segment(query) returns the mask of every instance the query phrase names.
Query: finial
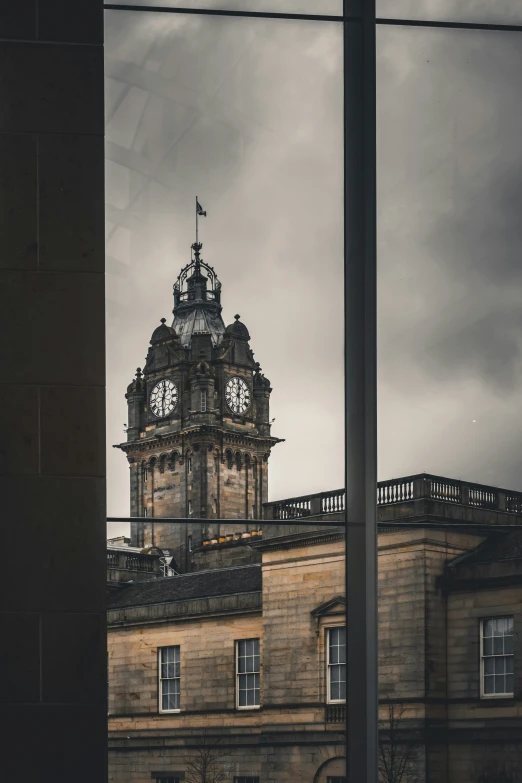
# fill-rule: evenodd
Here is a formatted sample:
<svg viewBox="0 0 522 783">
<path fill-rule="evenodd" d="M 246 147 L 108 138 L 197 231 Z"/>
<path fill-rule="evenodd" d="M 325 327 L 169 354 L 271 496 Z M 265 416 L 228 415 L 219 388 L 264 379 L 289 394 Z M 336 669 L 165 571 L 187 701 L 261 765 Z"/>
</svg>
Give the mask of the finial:
<svg viewBox="0 0 522 783">
<path fill-rule="evenodd" d="M 139 366 L 136 371 L 136 376 L 139 378 L 141 378 L 142 372 L 141 374 L 141 369 Z"/>
<path fill-rule="evenodd" d="M 240 317 L 240 315 L 236 314 L 234 317 L 236 321 L 239 321 Z"/>
<path fill-rule="evenodd" d="M 160 320 L 162 324 L 165 324 L 166 320 L 165 318 L 161 318 Z"/>
</svg>

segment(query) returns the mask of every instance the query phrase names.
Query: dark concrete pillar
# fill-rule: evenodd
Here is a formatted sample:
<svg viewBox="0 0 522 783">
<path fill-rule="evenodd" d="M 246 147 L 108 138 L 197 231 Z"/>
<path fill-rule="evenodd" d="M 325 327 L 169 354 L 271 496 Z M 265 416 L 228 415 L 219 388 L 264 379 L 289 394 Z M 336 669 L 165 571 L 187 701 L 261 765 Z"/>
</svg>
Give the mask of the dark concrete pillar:
<svg viewBox="0 0 522 783">
<path fill-rule="evenodd" d="M 0 600 L 2 643 L 0 647 L 0 691 L 4 753 L 0 761 L 0 779 L 59 783 L 74 780 L 78 783 L 107 780 L 106 737 L 105 540 L 105 455 L 103 18 L 100 0 L 19 0 L 1 3 L 0 18 L 0 467 L 2 557 Z"/>
<path fill-rule="evenodd" d="M 377 532 L 376 509 L 377 486 L 376 299 L 376 147 L 375 0 L 366 0 L 361 6 L 359 19 L 352 0 L 345 0 L 345 15 L 356 17 L 356 21 L 345 21 L 344 37 L 345 159 L 345 369 L 346 421 L 346 534 L 347 698 L 346 715 L 347 783 L 377 783 L 378 737 L 377 626 Z"/>
</svg>

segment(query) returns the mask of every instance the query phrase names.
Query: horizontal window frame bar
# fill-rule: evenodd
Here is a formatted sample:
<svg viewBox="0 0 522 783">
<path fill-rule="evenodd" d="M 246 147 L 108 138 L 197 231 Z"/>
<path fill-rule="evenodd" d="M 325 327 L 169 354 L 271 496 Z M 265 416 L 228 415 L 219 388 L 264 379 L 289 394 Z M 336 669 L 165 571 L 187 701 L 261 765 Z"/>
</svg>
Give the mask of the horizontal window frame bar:
<svg viewBox="0 0 522 783">
<path fill-rule="evenodd" d="M 197 524 L 221 524 L 242 526 L 247 525 L 251 526 L 255 523 L 258 526 L 292 526 L 313 527 L 315 533 L 318 527 L 330 528 L 335 527 L 345 527 L 345 521 L 326 521 L 318 520 L 310 522 L 303 521 L 303 518 L 280 521 L 276 520 L 245 519 L 207 518 L 186 517 L 182 518 L 152 517 L 106 517 L 106 523 L 127 523 L 129 522 L 153 524 L 157 522 L 164 523 Z"/>
<path fill-rule="evenodd" d="M 306 517 L 284 520 L 260 519 L 200 518 L 190 517 L 180 518 L 158 517 L 129 517 L 106 517 L 106 523 L 150 523 L 205 524 L 221 524 L 242 526 L 256 523 L 258 527 L 306 527 L 310 529 L 301 533 L 319 533 L 323 528 L 327 530 L 331 528 L 346 528 L 346 522 L 342 520 L 316 520 Z M 510 532 L 522 529 L 521 525 L 475 523 L 469 522 L 451 522 L 427 520 L 413 518 L 408 520 L 378 521 L 378 528 L 394 528 L 398 529 L 417 528 L 422 528 L 438 530 L 443 529 L 452 529 L 470 532 L 485 532 L 489 533 L 502 532 Z"/>
<path fill-rule="evenodd" d="M 156 6 L 137 6 L 126 4 L 120 4 L 108 3 L 103 6 L 104 10 L 129 11 L 159 13 L 188 14 L 194 15 L 217 16 L 249 18 L 259 18 L 314 21 L 331 22 L 342 22 L 347 21 L 360 22 L 360 17 L 354 16 L 343 17 L 343 15 L 313 14 L 276 12 L 250 11 L 245 11 L 229 9 L 202 9 Z"/>
<path fill-rule="evenodd" d="M 257 18 L 312 21 L 341 23 L 348 22 L 361 23 L 361 17 L 354 15 L 341 15 L 292 13 L 278 12 L 244 11 L 229 9 L 203 9 L 157 6 L 145 6 L 125 4 L 107 3 L 103 5 L 103 10 L 152 13 L 162 13 L 249 18 Z M 502 24 L 459 21 L 430 20 L 401 18 L 397 19 L 380 17 L 375 20 L 375 25 L 386 26 L 401 26 L 431 28 L 456 29 L 501 32 L 522 32 L 522 24 Z"/>
</svg>

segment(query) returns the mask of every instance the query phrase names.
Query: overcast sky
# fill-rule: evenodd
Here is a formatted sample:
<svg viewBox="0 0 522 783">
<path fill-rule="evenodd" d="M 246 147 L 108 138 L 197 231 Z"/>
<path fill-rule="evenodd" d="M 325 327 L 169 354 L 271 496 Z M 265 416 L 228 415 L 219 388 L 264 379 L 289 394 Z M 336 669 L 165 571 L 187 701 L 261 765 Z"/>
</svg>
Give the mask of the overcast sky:
<svg viewBox="0 0 522 783">
<path fill-rule="evenodd" d="M 110 515 L 128 515 L 128 468 L 124 455 L 111 447 L 124 439 L 123 425 L 127 420 L 125 392 L 137 366 L 143 366 L 151 333 L 163 316 L 171 319 L 173 281 L 189 259 L 194 235 L 194 202 L 196 194 L 209 215 L 200 222 L 204 259 L 215 267 L 223 286 L 224 322 L 229 323 L 237 312 L 250 329 L 252 349 L 272 385 L 273 434 L 287 440 L 274 449 L 270 464 L 269 496 L 274 499 L 341 487 L 343 480 L 342 32 L 339 24 L 107 12 L 107 254 L 108 508 Z M 424 471 L 522 489 L 519 457 L 521 437 L 521 171 L 522 106 L 518 82 L 522 64 L 521 34 L 389 28 L 378 31 L 379 479 Z"/>
</svg>

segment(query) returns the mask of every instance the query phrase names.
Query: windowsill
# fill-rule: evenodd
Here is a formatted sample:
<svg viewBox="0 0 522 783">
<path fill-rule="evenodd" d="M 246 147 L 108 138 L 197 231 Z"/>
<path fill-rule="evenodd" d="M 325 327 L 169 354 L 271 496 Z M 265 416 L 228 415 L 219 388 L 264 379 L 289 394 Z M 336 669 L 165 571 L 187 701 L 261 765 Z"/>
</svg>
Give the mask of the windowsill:
<svg viewBox="0 0 522 783">
<path fill-rule="evenodd" d="M 514 700 L 514 692 L 509 694 L 481 694 L 480 699 L 482 701 L 491 701 L 502 700 L 509 701 Z"/>
<path fill-rule="evenodd" d="M 178 714 L 182 711 L 179 709 L 176 709 L 172 710 L 160 710 L 158 714 L 162 715 L 171 714 Z"/>
<path fill-rule="evenodd" d="M 239 711 L 243 711 L 256 710 L 260 709 L 261 705 L 257 705 L 253 706 L 238 706 L 235 708 Z"/>
</svg>

